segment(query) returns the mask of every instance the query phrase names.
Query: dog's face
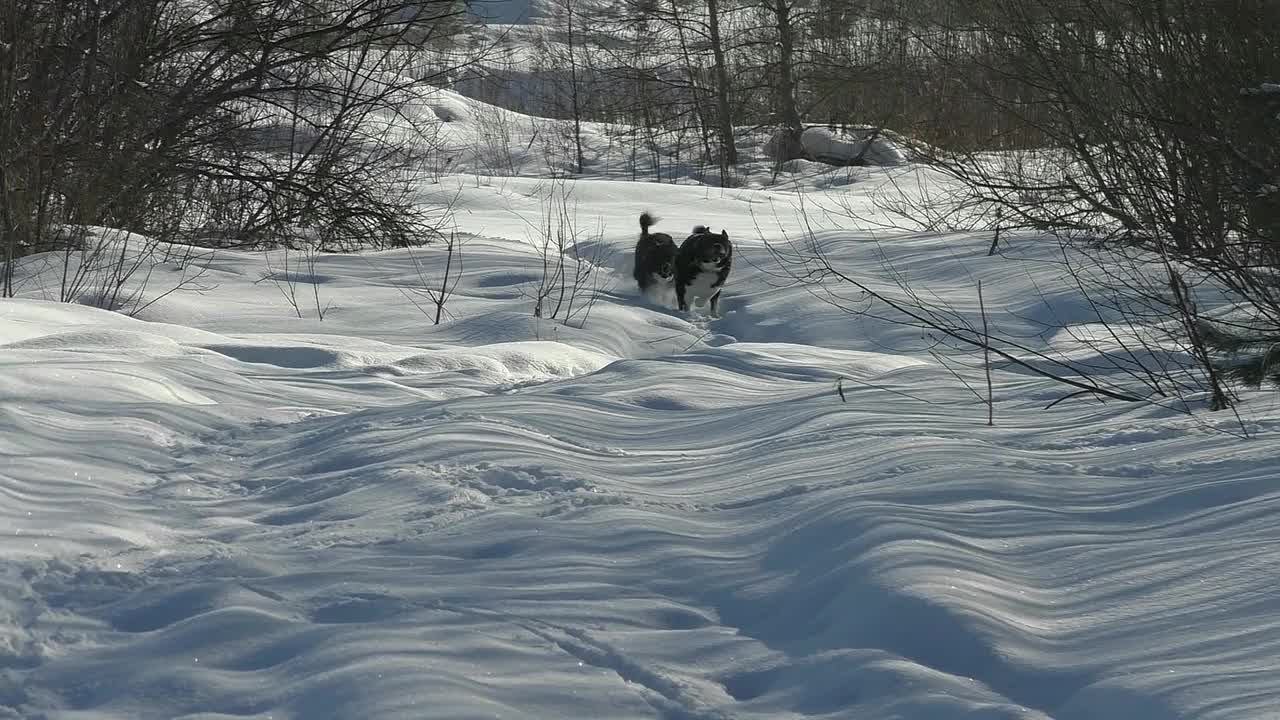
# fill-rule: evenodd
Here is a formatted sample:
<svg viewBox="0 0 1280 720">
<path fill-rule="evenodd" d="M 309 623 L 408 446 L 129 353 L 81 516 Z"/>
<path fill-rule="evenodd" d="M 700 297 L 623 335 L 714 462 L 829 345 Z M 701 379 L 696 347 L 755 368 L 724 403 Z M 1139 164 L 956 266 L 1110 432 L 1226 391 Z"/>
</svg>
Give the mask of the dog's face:
<svg viewBox="0 0 1280 720">
<path fill-rule="evenodd" d="M 703 266 L 708 268 L 721 266 L 729 257 L 731 252 L 727 237 L 724 233 L 719 235 L 708 233 L 702 237 L 698 247 L 698 260 Z"/>
<path fill-rule="evenodd" d="M 714 262 L 718 264 L 727 256 L 727 251 L 725 246 L 721 241 L 716 241 L 709 244 L 704 251 L 704 261 L 709 262 Z"/>
<path fill-rule="evenodd" d="M 654 233 L 640 243 L 637 248 L 637 272 L 642 273 L 653 282 L 668 284 L 673 283 L 676 273 L 677 261 L 677 249 L 670 236 L 660 233 Z"/>
<path fill-rule="evenodd" d="M 662 261 L 655 270 L 654 275 L 659 279 L 666 281 L 671 281 L 675 275 L 675 268 L 674 255 L 668 257 L 664 257 Z"/>
</svg>

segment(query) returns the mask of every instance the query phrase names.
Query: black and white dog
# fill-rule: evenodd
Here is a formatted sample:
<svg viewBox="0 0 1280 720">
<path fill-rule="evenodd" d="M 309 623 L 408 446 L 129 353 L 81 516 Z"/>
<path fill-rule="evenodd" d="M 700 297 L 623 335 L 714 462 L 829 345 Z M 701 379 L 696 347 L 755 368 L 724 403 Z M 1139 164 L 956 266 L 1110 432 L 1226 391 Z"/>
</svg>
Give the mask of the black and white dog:
<svg viewBox="0 0 1280 720">
<path fill-rule="evenodd" d="M 676 261 L 675 286 L 679 310 L 688 311 L 690 301 L 699 306 L 710 299 L 710 316 L 719 318 L 718 305 L 720 295 L 731 269 L 732 261 L 732 247 L 727 232 L 723 230 L 717 235 L 704 226 L 696 226 L 693 233 L 680 246 Z"/>
<path fill-rule="evenodd" d="M 670 235 L 661 232 L 650 233 L 648 228 L 657 222 L 648 212 L 640 214 L 641 233 L 635 249 L 634 277 L 642 293 L 652 301 L 663 303 L 668 302 L 674 288 L 677 247 Z"/>
</svg>

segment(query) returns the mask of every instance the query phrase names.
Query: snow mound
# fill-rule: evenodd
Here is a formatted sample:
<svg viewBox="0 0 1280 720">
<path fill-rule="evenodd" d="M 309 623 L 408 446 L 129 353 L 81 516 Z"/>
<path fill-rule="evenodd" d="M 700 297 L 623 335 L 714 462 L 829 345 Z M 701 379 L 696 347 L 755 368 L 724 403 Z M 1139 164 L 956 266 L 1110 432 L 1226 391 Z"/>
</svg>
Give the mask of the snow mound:
<svg viewBox="0 0 1280 720">
<path fill-rule="evenodd" d="M 425 102 L 426 106 L 440 122 L 447 123 L 461 122 L 466 123 L 472 121 L 472 112 L 471 103 L 474 102 L 454 93 L 445 91 L 438 91 L 432 93 Z"/>
<path fill-rule="evenodd" d="M 465 350 L 451 349 L 423 353 L 395 361 L 394 368 L 405 372 L 429 374 L 459 373 L 476 376 L 483 382 L 495 385 L 509 385 L 546 382 L 574 377 L 596 371 L 616 359 L 602 353 L 582 349 L 561 343 L 548 341 L 527 341 L 481 346 Z"/>
<path fill-rule="evenodd" d="M 877 166 L 894 166 L 905 165 L 908 161 L 906 154 L 891 140 L 870 128 L 860 131 L 855 135 L 820 127 L 809 127 L 801 135 L 801 144 L 807 155 L 817 161 L 832 165 L 844 165 L 859 164 Z"/>
</svg>

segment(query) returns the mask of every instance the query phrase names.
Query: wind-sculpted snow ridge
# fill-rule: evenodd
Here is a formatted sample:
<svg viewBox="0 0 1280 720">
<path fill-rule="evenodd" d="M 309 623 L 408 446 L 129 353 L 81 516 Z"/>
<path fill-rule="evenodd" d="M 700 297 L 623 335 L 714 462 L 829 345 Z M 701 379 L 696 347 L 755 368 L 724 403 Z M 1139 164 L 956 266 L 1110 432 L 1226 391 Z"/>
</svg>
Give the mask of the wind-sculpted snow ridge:
<svg viewBox="0 0 1280 720">
<path fill-rule="evenodd" d="M 581 208 L 612 219 L 600 242 L 615 250 L 597 306 L 583 326 L 532 318 L 528 290 L 538 266 L 518 219 L 529 197 L 473 188 L 461 198 L 476 210 L 473 242 L 450 318 L 437 328 L 404 297 L 417 275 L 406 251 L 318 259 L 330 312 L 297 318 L 252 254 L 222 253 L 209 271 L 217 288 L 151 306 L 142 319 L 26 298 L 0 307 L 0 718 L 839 718 L 1132 720 L 1269 718 L 1280 703 L 1280 604 L 1272 588 L 1280 565 L 1276 452 L 1280 414 L 1264 395 L 1245 406 L 1252 442 L 1231 438 L 1234 417 L 1185 417 L 1156 406 L 1068 402 L 1043 410 L 1065 391 L 1046 380 L 995 368 L 996 427 L 985 427 L 985 407 L 934 357 L 919 330 L 841 311 L 767 273 L 766 235 L 740 228 L 742 206 L 767 204 L 758 193 L 711 198 L 655 188 L 677 218 L 711 218 L 742 237 L 719 321 L 644 304 L 625 282 L 636 199 L 584 182 Z M 821 229 L 833 259 L 865 282 L 889 287 L 884 262 L 925 281 L 962 314 L 978 311 L 972 280 L 982 279 L 994 320 L 1047 348 L 1046 324 L 1087 324 L 1087 309 L 1053 281 L 1054 266 L 985 257 L 986 241 L 973 235 L 883 237 Z M 438 273 L 443 256 L 423 249 L 417 261 Z"/>
</svg>

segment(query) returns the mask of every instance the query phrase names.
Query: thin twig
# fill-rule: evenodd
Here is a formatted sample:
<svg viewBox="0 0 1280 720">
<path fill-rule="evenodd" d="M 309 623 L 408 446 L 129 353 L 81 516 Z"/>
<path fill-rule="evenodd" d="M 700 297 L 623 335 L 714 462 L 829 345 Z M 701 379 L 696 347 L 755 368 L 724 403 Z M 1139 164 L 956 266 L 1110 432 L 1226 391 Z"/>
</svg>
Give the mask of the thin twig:
<svg viewBox="0 0 1280 720">
<path fill-rule="evenodd" d="M 981 282 L 979 279 L 977 286 L 980 310 L 982 316 L 984 364 L 987 388 L 986 403 L 988 407 L 988 426 L 994 426 L 994 411 L 990 356 L 991 341 L 988 326 L 988 319 L 986 314 Z"/>
</svg>

